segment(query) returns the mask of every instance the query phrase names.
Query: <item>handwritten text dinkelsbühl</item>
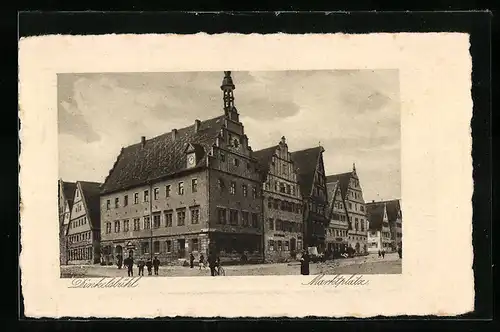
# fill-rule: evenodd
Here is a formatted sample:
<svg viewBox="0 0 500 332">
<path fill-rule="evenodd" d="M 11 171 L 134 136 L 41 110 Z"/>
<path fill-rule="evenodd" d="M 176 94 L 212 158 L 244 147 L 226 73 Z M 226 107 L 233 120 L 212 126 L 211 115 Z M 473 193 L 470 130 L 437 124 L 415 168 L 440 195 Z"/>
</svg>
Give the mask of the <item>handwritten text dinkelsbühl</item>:
<svg viewBox="0 0 500 332">
<path fill-rule="evenodd" d="M 335 287 L 342 286 L 363 286 L 368 284 L 368 280 L 364 279 L 362 275 L 354 275 L 348 276 L 336 275 L 330 279 L 324 279 L 325 275 L 321 274 L 315 276 L 311 281 L 306 283 L 301 283 L 304 285 L 318 285 L 316 286 L 330 285 Z"/>
<path fill-rule="evenodd" d="M 138 286 L 138 282 L 143 277 L 114 277 L 112 278 L 108 277 L 98 279 L 84 278 L 74 278 L 69 288 L 133 288 Z"/>
</svg>

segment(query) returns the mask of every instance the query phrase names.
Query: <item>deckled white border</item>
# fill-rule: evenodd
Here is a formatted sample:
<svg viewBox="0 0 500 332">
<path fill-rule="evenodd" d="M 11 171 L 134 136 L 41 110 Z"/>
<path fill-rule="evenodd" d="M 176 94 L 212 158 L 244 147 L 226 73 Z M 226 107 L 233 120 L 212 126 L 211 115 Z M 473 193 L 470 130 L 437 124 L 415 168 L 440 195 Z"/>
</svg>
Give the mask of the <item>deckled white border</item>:
<svg viewBox="0 0 500 332">
<path fill-rule="evenodd" d="M 200 34 L 193 35 L 42 36 L 22 39 L 20 43 L 20 107 L 22 148 L 20 181 L 22 200 L 22 251 L 20 259 L 25 312 L 29 317 L 59 317 L 64 316 L 101 317 L 212 316 L 237 317 L 285 316 L 301 317 L 310 315 L 336 317 L 347 316 L 368 317 L 378 315 L 455 315 L 473 310 L 474 293 L 472 264 L 471 221 L 472 174 L 470 124 L 472 112 L 471 85 L 471 64 L 468 35 L 453 33 L 348 35 L 344 34 L 272 35 Z M 404 216 L 403 228 L 405 247 L 402 275 L 383 275 L 367 276 L 371 283 L 364 287 L 303 286 L 311 277 L 293 276 L 202 278 L 144 278 L 139 287 L 128 289 L 68 289 L 70 280 L 59 279 L 57 215 L 57 102 L 56 74 L 83 72 L 148 72 L 235 70 L 376 69 L 396 67 L 400 71 L 402 138 L 402 205 Z"/>
</svg>

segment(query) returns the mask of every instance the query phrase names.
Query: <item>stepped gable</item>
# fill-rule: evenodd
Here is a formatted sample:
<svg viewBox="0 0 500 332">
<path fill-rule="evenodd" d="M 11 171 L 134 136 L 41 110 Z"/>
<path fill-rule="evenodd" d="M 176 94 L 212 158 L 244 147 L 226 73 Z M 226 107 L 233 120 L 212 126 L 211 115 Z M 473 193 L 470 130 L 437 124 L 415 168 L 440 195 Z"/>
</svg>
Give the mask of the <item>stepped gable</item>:
<svg viewBox="0 0 500 332">
<path fill-rule="evenodd" d="M 295 165 L 298 177 L 298 180 L 303 197 L 309 196 L 312 190 L 313 185 L 314 181 L 314 177 L 318 161 L 321 154 L 324 150 L 321 146 L 293 152 L 290 154 Z"/>
<path fill-rule="evenodd" d="M 199 123 L 199 130 L 195 130 L 196 124 L 166 133 L 148 140 L 127 147 L 122 150 L 114 166 L 103 185 L 101 193 L 104 194 L 144 184 L 151 180 L 155 180 L 165 176 L 172 175 L 186 169 L 185 149 L 191 144 L 195 149 L 198 161 L 196 167 L 205 167 L 207 163 L 206 159 L 212 147 L 224 124 L 224 115 L 209 119 Z"/>
</svg>

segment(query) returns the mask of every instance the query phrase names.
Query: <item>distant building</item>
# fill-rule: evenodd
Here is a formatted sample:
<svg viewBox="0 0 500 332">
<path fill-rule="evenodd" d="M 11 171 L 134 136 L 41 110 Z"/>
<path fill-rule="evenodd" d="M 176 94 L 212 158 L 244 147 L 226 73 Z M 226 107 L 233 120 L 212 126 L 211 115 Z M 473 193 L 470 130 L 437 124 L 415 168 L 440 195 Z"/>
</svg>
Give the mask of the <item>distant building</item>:
<svg viewBox="0 0 500 332">
<path fill-rule="evenodd" d="M 366 253 L 368 248 L 367 245 L 367 232 L 368 224 L 365 211 L 365 203 L 363 198 L 363 194 L 359 179 L 357 174 L 355 165 L 353 163 L 353 170 L 350 172 L 327 176 L 327 183 L 338 183 L 343 197 L 346 204 L 350 226 L 348 233 L 348 245 L 357 253 Z"/>
<path fill-rule="evenodd" d="M 303 230 L 302 197 L 294 164 L 284 136 L 279 144 L 265 149 L 253 152 L 253 155 L 259 162 L 262 174 L 263 190 L 264 247 L 265 261 L 270 262 L 283 261 L 295 257 L 296 252 L 302 249 L 303 241 Z"/>
<path fill-rule="evenodd" d="M 66 227 L 67 250 L 68 264 L 91 264 L 100 262 L 100 201 L 99 197 L 100 193 L 100 183 L 93 182 L 77 181 L 73 197 L 74 197 L 69 221 Z"/>
<path fill-rule="evenodd" d="M 383 250 L 387 252 L 392 251 L 392 246 L 391 233 L 389 225 L 389 220 L 387 212 L 387 207 L 385 202 L 374 202 L 366 204 L 367 214 L 369 221 L 368 244 L 368 253 L 376 253 L 379 251 Z"/>
<path fill-rule="evenodd" d="M 330 221 L 328 217 L 328 198 L 326 188 L 326 180 L 324 168 L 323 156 L 324 148 L 320 146 L 313 148 L 292 152 L 292 159 L 296 167 L 298 181 L 303 201 L 304 239 L 304 247 L 317 247 L 319 251 L 325 251 L 326 228 Z"/>
<path fill-rule="evenodd" d="M 194 120 L 192 125 L 149 139 L 142 137 L 140 142 L 122 149 L 103 186 L 101 201 L 101 230 L 103 254 L 107 259 L 120 253 L 149 257 L 155 255 L 165 263 L 187 258 L 192 251 L 197 256 L 202 253 L 206 256 L 211 252 L 219 253 L 221 260 L 240 260 L 244 252 L 249 260 L 263 261 L 262 183 L 257 160 L 252 155 L 252 150 L 235 106 L 233 91 L 235 87 L 230 72 L 226 71 L 222 83 L 224 114 L 204 121 Z"/>
<path fill-rule="evenodd" d="M 67 244 L 66 237 L 67 227 L 69 223 L 73 199 L 76 187 L 76 183 L 72 182 L 67 182 L 60 179 L 58 182 L 58 193 L 59 191 L 58 200 L 59 222 L 59 236 L 60 258 L 60 264 L 64 265 L 68 263 L 67 252 Z"/>
<path fill-rule="evenodd" d="M 328 197 L 330 201 L 329 210 L 329 214 L 330 222 L 327 228 L 326 237 L 327 250 L 331 251 L 336 256 L 347 251 L 348 245 L 348 233 L 350 224 L 349 223 L 348 213 L 343 195 L 340 188 L 339 181 L 327 183 Z"/>
<path fill-rule="evenodd" d="M 400 200 L 389 200 L 385 201 L 391 235 L 391 247 L 393 251 L 395 251 L 402 246 L 402 216 Z"/>
</svg>

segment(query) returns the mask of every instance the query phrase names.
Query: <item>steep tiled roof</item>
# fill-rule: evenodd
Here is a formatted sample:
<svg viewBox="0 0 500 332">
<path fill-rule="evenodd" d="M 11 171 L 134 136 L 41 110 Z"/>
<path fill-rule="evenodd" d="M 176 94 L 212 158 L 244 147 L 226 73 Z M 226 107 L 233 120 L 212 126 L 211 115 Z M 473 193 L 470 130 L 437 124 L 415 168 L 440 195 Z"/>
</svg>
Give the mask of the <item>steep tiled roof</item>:
<svg viewBox="0 0 500 332">
<path fill-rule="evenodd" d="M 352 175 L 352 172 L 346 172 L 348 173 L 343 173 L 332 175 L 327 176 L 326 179 L 327 184 L 329 183 L 338 182 L 340 186 L 341 192 L 343 197 L 345 197 L 349 184 L 350 179 Z"/>
<path fill-rule="evenodd" d="M 67 182 L 63 181 L 63 191 L 65 199 L 68 201 L 70 209 L 71 209 L 76 187 L 76 183 L 72 182 Z"/>
<path fill-rule="evenodd" d="M 298 181 L 300 186 L 301 192 L 303 197 L 306 197 L 310 195 L 314 181 L 314 177 L 318 161 L 321 154 L 324 150 L 322 146 L 311 148 L 299 151 L 292 152 L 291 156 L 296 168 L 298 177 Z"/>
<path fill-rule="evenodd" d="M 83 197 L 85 200 L 88 216 L 89 216 L 92 224 L 93 229 L 100 229 L 100 189 L 101 183 L 93 182 L 79 181 Z"/>
<path fill-rule="evenodd" d="M 338 182 L 329 182 L 331 183 L 327 183 L 327 193 L 329 200 L 329 210 L 330 216 L 329 216 L 331 219 L 331 215 L 333 212 L 333 204 L 335 200 L 335 195 L 337 188 L 337 186 Z"/>
<path fill-rule="evenodd" d="M 206 161 L 207 155 L 214 143 L 224 123 L 224 116 L 220 116 L 215 118 L 200 122 L 199 130 L 195 132 L 195 124 L 178 130 L 174 141 L 172 132 L 161 135 L 146 141 L 144 146 L 139 143 L 123 148 L 113 168 L 106 179 L 102 189 L 102 194 L 143 184 L 150 180 L 177 173 L 187 168 L 184 152 L 188 144 L 192 144 L 197 152 L 197 167 L 206 165 Z"/>
<path fill-rule="evenodd" d="M 400 204 L 399 200 L 389 200 L 391 201 L 386 201 L 386 205 L 388 220 L 391 222 L 395 221 L 397 218 L 400 211 Z"/>
<path fill-rule="evenodd" d="M 383 202 L 376 202 L 374 203 L 370 203 L 366 204 L 366 208 L 367 216 L 369 223 L 369 230 L 374 231 L 383 229 L 382 228 L 382 224 L 384 215 L 384 211 L 385 203 Z"/>
<path fill-rule="evenodd" d="M 255 151 L 251 155 L 256 159 L 257 159 L 262 176 L 264 181 L 265 181 L 267 175 L 269 171 L 271 162 L 272 161 L 272 157 L 275 153 L 277 149 L 278 145 L 274 145 L 276 146 L 269 147 L 261 150 Z"/>
</svg>

